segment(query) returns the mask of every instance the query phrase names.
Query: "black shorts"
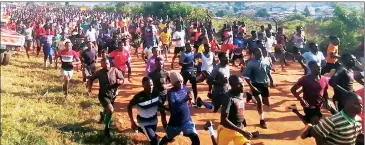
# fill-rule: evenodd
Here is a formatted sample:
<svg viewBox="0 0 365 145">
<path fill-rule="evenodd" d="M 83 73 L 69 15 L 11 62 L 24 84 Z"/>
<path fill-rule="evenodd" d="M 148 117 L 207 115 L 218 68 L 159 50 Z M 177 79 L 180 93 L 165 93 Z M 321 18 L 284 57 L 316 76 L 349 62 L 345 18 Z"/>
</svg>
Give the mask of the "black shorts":
<svg viewBox="0 0 365 145">
<path fill-rule="evenodd" d="M 185 83 L 188 81 L 190 81 L 190 83 L 196 83 L 196 76 L 194 70 L 193 72 L 189 72 L 183 71 L 185 72 L 181 72 L 181 74 L 184 80 L 184 84 Z"/>
<path fill-rule="evenodd" d="M 237 55 L 238 54 L 233 54 L 232 61 L 235 61 L 237 59 L 243 59 L 243 54 Z"/>
<path fill-rule="evenodd" d="M 179 54 L 181 52 L 185 51 L 185 47 L 175 47 L 174 52 L 174 54 Z"/>
<path fill-rule="evenodd" d="M 305 48 L 298 48 L 294 46 L 293 47 L 293 54 L 297 55 L 300 54 L 304 54 L 306 52 Z"/>
<path fill-rule="evenodd" d="M 322 68 L 321 73 L 321 75 L 325 75 L 324 74 L 329 72 L 333 69 L 337 70 L 340 66 L 341 65 L 337 62 L 335 63 L 326 63 L 326 65 Z"/>
<path fill-rule="evenodd" d="M 204 70 L 203 72 L 202 70 L 202 75 L 206 77 L 209 77 L 211 73 L 209 73 L 209 72 Z"/>
<path fill-rule="evenodd" d="M 262 97 L 266 97 L 266 98 L 270 97 L 269 92 L 269 88 L 268 84 L 256 83 L 251 84 L 256 88 L 257 88 L 257 89 L 259 92 L 254 91 L 252 92 L 253 96 L 257 96 L 261 95 Z"/>
<path fill-rule="evenodd" d="M 309 108 L 304 108 L 304 114 L 305 112 L 304 120 L 308 123 L 310 123 L 311 118 L 316 116 L 320 118 L 322 117 L 322 112 L 321 114 L 320 108 L 313 108 L 315 109 Z"/>
<path fill-rule="evenodd" d="M 116 98 L 117 97 L 112 98 L 104 96 L 100 96 L 99 94 L 98 98 L 100 103 L 101 103 L 102 107 L 104 107 L 104 108 L 108 106 L 109 104 L 113 105 Z"/>
</svg>

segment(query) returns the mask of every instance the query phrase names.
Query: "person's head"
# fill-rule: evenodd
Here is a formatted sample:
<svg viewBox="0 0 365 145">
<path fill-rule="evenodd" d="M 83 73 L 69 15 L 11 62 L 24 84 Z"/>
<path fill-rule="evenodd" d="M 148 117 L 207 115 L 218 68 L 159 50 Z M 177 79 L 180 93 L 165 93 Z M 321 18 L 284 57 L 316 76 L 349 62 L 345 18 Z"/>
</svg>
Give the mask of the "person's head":
<svg viewBox="0 0 365 145">
<path fill-rule="evenodd" d="M 297 28 L 296 26 L 296 31 L 298 34 L 302 34 L 303 28 L 304 27 L 299 26 Z"/>
<path fill-rule="evenodd" d="M 183 79 L 182 75 L 178 72 L 171 72 L 169 76 L 170 77 L 170 81 L 173 87 L 173 88 L 178 89 L 182 89 L 183 87 Z"/>
<path fill-rule="evenodd" d="M 109 69 L 110 67 L 110 63 L 108 59 L 106 58 L 102 58 L 101 61 L 101 67 L 104 69 Z"/>
<path fill-rule="evenodd" d="M 229 62 L 227 53 L 225 52 L 220 52 L 218 55 L 219 60 L 221 65 L 224 65 L 222 66 L 228 65 Z"/>
<path fill-rule="evenodd" d="M 204 44 L 204 50 L 207 54 L 208 53 L 211 51 L 211 48 L 209 44 Z"/>
<path fill-rule="evenodd" d="M 311 74 L 316 75 L 320 75 L 321 73 L 321 68 L 316 61 L 311 61 L 308 63 L 308 67 L 310 70 Z"/>
<path fill-rule="evenodd" d="M 68 51 L 72 49 L 72 43 L 70 42 L 66 42 L 64 46 L 66 51 Z"/>
<path fill-rule="evenodd" d="M 272 32 L 271 34 L 270 29 L 265 29 L 265 32 L 267 37 L 271 37 L 272 36 Z"/>
<path fill-rule="evenodd" d="M 229 78 L 229 80 L 228 80 L 231 87 L 231 90 L 235 92 L 243 93 L 244 90 L 243 89 L 244 86 L 243 81 L 241 78 L 235 75 L 231 75 Z"/>
<path fill-rule="evenodd" d="M 353 55 L 349 53 L 346 53 L 342 55 L 340 59 L 342 64 L 346 67 L 349 68 L 354 67 L 356 65 L 356 61 L 357 61 L 354 55 Z"/>
<path fill-rule="evenodd" d="M 319 50 L 318 45 L 316 43 L 312 42 L 310 44 L 309 42 L 309 47 L 310 51 L 314 54 L 318 54 L 317 53 Z"/>
<path fill-rule="evenodd" d="M 158 56 L 157 48 L 159 47 L 153 47 L 152 50 L 153 57 L 154 55 L 155 57 Z"/>
<path fill-rule="evenodd" d="M 262 31 L 266 30 L 265 29 L 265 28 L 262 24 L 260 27 L 261 32 Z"/>
<path fill-rule="evenodd" d="M 252 38 L 257 38 L 257 34 L 256 31 L 251 31 L 251 34 Z"/>
<path fill-rule="evenodd" d="M 283 34 L 284 30 L 283 27 L 279 27 L 278 30 L 277 34 L 278 33 L 279 34 Z"/>
<path fill-rule="evenodd" d="M 91 41 L 86 41 L 87 43 L 88 50 L 89 49 L 93 48 L 94 45 L 93 44 Z"/>
<path fill-rule="evenodd" d="M 355 93 L 353 92 L 349 92 L 342 94 L 345 96 L 344 99 L 344 109 L 343 109 L 346 114 L 353 116 L 357 114 L 360 114 L 363 110 L 363 102 L 361 97 Z"/>
<path fill-rule="evenodd" d="M 168 27 L 165 27 L 163 30 L 164 33 L 167 33 L 168 31 Z"/>
<path fill-rule="evenodd" d="M 338 37 L 334 36 L 330 36 L 329 38 L 332 44 L 336 46 L 340 44 L 340 41 Z"/>
<path fill-rule="evenodd" d="M 190 52 L 191 51 L 192 51 L 191 43 L 190 42 L 186 42 L 185 45 L 186 51 Z"/>
<path fill-rule="evenodd" d="M 162 70 L 163 68 L 163 59 L 161 57 L 157 57 L 155 60 L 155 66 L 157 70 Z"/>
<path fill-rule="evenodd" d="M 142 81 L 142 85 L 145 92 L 147 92 L 152 93 L 153 87 L 153 81 L 150 79 L 152 78 L 150 78 L 146 76 L 147 77 L 143 77 Z"/>
<path fill-rule="evenodd" d="M 272 25 L 270 24 L 268 24 L 268 29 L 272 29 Z"/>
<path fill-rule="evenodd" d="M 50 29 L 46 29 L 46 33 L 47 35 L 51 34 L 51 30 Z"/>
<path fill-rule="evenodd" d="M 253 51 L 255 59 L 259 60 L 260 59 L 261 59 L 263 55 L 262 52 L 261 48 L 256 48 L 258 49 L 254 49 L 254 53 Z"/>
</svg>

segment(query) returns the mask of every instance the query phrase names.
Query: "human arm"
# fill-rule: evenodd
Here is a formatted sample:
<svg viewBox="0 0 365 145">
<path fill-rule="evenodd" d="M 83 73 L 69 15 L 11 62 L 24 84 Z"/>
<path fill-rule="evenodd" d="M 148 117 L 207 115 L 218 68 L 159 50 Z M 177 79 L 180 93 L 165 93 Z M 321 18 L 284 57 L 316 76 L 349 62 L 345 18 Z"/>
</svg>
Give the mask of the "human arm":
<svg viewBox="0 0 365 145">
<path fill-rule="evenodd" d="M 134 120 L 133 115 L 133 110 L 132 112 L 133 105 L 134 107 L 137 103 L 138 96 L 136 94 L 130 101 L 128 104 L 127 108 L 128 114 L 131 124 L 131 128 L 135 130 L 135 129 L 139 128 L 138 127 Z"/>
<path fill-rule="evenodd" d="M 334 123 L 330 120 L 330 117 L 329 117 L 322 119 L 317 125 L 313 125 L 310 130 L 309 133 L 310 131 L 311 136 L 315 138 L 316 142 L 318 145 L 322 145 L 325 144 L 325 138 L 330 134 L 335 131 L 335 127 Z"/>
<path fill-rule="evenodd" d="M 297 97 L 298 102 L 299 101 L 303 108 L 305 108 L 309 106 L 309 105 L 303 98 L 299 96 L 301 94 L 297 91 L 302 87 L 304 86 L 302 85 L 304 80 L 303 81 L 303 77 L 301 78 L 297 81 L 297 84 L 296 82 L 292 88 L 291 87 L 291 92 L 296 99 Z"/>
<path fill-rule="evenodd" d="M 340 91 L 338 92 L 344 93 L 348 92 L 348 91 L 341 87 L 338 83 L 338 82 L 341 78 L 341 74 L 346 72 L 345 71 L 345 70 L 341 68 L 330 78 L 329 83 L 329 85 L 332 86 L 335 91 Z"/>
<path fill-rule="evenodd" d="M 231 108 L 232 102 L 232 100 L 230 99 L 227 104 L 223 105 L 221 115 L 221 125 L 228 129 L 230 129 L 236 131 L 240 133 L 248 139 L 251 139 L 252 138 L 252 134 L 246 131 L 241 128 L 238 127 L 231 122 L 228 118 L 229 113 Z"/>
<path fill-rule="evenodd" d="M 250 77 L 253 69 L 252 65 L 251 65 L 249 61 L 246 67 L 243 71 L 242 73 L 245 80 L 249 86 L 251 90 L 251 91 L 255 91 L 258 92 L 258 89 L 252 85 Z"/>
<path fill-rule="evenodd" d="M 97 71 L 96 73 L 91 76 L 88 77 L 88 81 L 86 85 L 86 86 L 88 89 L 88 95 L 91 96 L 91 92 L 93 83 L 93 81 L 99 78 L 99 72 L 101 71 Z"/>
</svg>

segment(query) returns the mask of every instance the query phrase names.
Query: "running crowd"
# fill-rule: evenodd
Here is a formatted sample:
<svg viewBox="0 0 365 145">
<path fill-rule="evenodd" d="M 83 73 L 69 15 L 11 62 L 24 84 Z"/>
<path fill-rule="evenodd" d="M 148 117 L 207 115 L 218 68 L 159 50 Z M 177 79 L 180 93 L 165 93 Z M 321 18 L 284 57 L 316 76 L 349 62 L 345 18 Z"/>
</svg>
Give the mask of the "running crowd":
<svg viewBox="0 0 365 145">
<path fill-rule="evenodd" d="M 87 82 L 88 92 L 90 96 L 93 82 L 98 78 L 100 86 L 98 98 L 104 110 L 100 114 L 100 122 L 105 124 L 105 136 L 110 138 L 110 123 L 114 110 L 113 105 L 118 92 L 118 88 L 122 87 L 126 76 L 130 82 L 133 62 L 131 58 L 132 53 L 146 63 L 145 76 L 142 80 L 143 91 L 133 96 L 127 107 L 131 128 L 145 134 L 152 145 L 165 144 L 171 141 L 182 132 L 184 136 L 189 137 L 193 145 L 205 144 L 226 145 L 232 142 L 237 145 L 250 145 L 250 139 L 261 136 L 259 132 L 246 130 L 245 109 L 245 104 L 251 101 L 257 105 L 257 111 L 259 115 L 258 122 L 262 128 L 267 129 L 263 106 L 270 107 L 270 88 L 275 87 L 274 78 L 271 73 L 275 70 L 272 63 L 278 62 L 284 72 L 289 60 L 298 62 L 303 69 L 305 73 L 294 85 L 291 90 L 293 96 L 297 98 L 305 112 L 303 116 L 294 105 L 288 107 L 307 126 L 301 135 L 303 139 L 311 137 L 315 138 L 317 145 L 329 144 L 334 145 L 344 144 L 348 145 L 363 144 L 362 114 L 363 104 L 362 98 L 354 91 L 353 84 L 355 80 L 363 85 L 363 43 L 353 54 L 347 53 L 340 54 L 339 46 L 341 41 L 336 36 L 329 36 L 330 42 L 325 56 L 319 49 L 316 42 L 307 42 L 302 27 L 297 27 L 296 33 L 291 36 L 285 35 L 283 26 L 274 30 L 270 24 L 266 27 L 261 25 L 260 30 L 248 32 L 244 22 L 237 21 L 232 24 L 224 24 L 222 29 L 215 29 L 210 20 L 191 20 L 180 18 L 160 18 L 142 14 L 135 16 L 124 14 L 98 12 L 90 10 L 82 11 L 77 7 L 71 6 L 50 6 L 28 5 L 21 9 L 12 12 L 10 22 L 5 26 L 24 35 L 26 40 L 24 47 L 28 58 L 32 52 L 39 56 L 43 51 L 44 61 L 44 67 L 52 66 L 58 69 L 57 62 L 61 61 L 61 74 L 64 78 L 63 87 L 64 95 L 68 97 L 69 83 L 75 71 L 82 71 L 83 81 Z M 221 118 L 216 134 L 211 121 L 207 121 L 205 128 L 211 135 L 212 143 L 201 143 L 194 124 L 189 107 L 193 106 L 199 108 L 206 108 L 213 112 L 221 112 Z M 168 63 L 167 55 L 174 45 L 173 56 L 170 67 L 174 69 L 176 57 L 181 68 L 181 72 L 169 71 L 165 70 L 164 64 Z M 209 87 L 208 97 L 212 102 L 203 101 L 198 95 L 197 83 L 206 83 Z M 156 131 L 159 113 L 167 136 L 158 139 Z M 242 76 L 231 75 L 230 66 L 241 67 Z M 321 108 L 325 108 L 332 113 L 330 117 L 322 118 Z M 331 85 L 334 90 L 334 95 L 331 102 L 327 92 Z M 101 70 L 96 70 L 97 58 L 101 58 Z M 132 110 L 135 106 L 138 111 L 136 122 Z M 166 121 L 166 112 L 170 112 L 170 120 Z M 322 75 L 332 73 L 329 80 Z M 290 42 L 294 45 L 292 49 L 286 48 Z M 245 92 L 244 80 L 250 91 Z M 191 85 L 191 90 L 186 86 L 188 81 Z M 168 82 L 172 87 L 168 88 Z"/>
</svg>

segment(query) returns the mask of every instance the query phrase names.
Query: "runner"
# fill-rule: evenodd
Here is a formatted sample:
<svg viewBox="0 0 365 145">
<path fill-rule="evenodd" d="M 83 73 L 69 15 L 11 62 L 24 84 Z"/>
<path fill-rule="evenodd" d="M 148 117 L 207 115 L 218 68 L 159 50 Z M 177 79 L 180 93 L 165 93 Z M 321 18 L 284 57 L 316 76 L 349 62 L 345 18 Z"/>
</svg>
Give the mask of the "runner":
<svg viewBox="0 0 365 145">
<path fill-rule="evenodd" d="M 266 51 L 267 51 L 269 56 L 273 62 L 276 62 L 276 58 L 274 54 L 273 49 L 275 45 L 276 41 L 275 42 L 275 38 L 276 37 L 272 36 L 272 32 L 269 30 L 273 30 L 271 29 L 267 29 L 265 30 L 266 36 L 265 45 Z M 271 26 L 270 23 L 269 26 Z"/>
<path fill-rule="evenodd" d="M 168 100 L 168 105 L 171 112 L 171 114 L 167 127 L 165 128 L 166 132 L 166 136 L 163 137 L 160 142 L 159 145 L 164 145 L 171 141 L 178 135 L 179 135 L 182 131 L 184 136 L 189 137 L 192 143 L 192 145 L 200 145 L 200 142 L 199 137 L 196 130 L 195 125 L 192 121 L 189 106 L 187 102 L 192 99 L 191 98 L 190 92 L 188 89 L 183 83 L 184 80 L 180 73 L 176 72 L 172 72 L 171 74 L 170 72 L 170 76 L 171 84 L 174 86 L 167 92 Z"/>
<path fill-rule="evenodd" d="M 62 65 L 61 66 L 61 74 L 63 77 L 64 81 L 63 85 L 63 89 L 65 97 L 69 96 L 68 95 L 68 85 L 70 80 L 71 80 L 73 73 L 73 69 L 74 67 L 72 63 L 74 62 L 72 61 L 80 61 L 76 52 L 72 50 L 72 43 L 70 42 L 66 42 L 63 50 L 60 51 L 58 56 L 57 57 L 57 58 L 60 57 Z"/>
<path fill-rule="evenodd" d="M 303 33 L 302 35 L 303 29 L 303 28 L 299 26 L 296 28 L 296 32 L 291 39 L 291 42 L 294 44 L 293 49 L 293 53 L 295 58 L 299 63 L 301 66 L 305 71 L 304 75 L 306 75 L 308 73 L 305 68 L 305 65 L 300 61 L 301 55 L 302 54 L 305 52 L 305 48 L 304 47 L 306 43 L 306 39 L 304 35 Z"/>
<path fill-rule="evenodd" d="M 171 34 L 172 33 L 168 32 L 168 28 L 166 27 L 165 26 L 162 30 L 164 31 L 160 34 L 160 40 L 162 43 L 162 48 L 163 48 L 162 50 L 165 55 L 165 61 L 167 61 L 167 54 L 169 51 L 169 45 L 171 42 Z"/>
<path fill-rule="evenodd" d="M 259 133 L 257 132 L 251 133 L 245 130 L 246 122 L 244 117 L 245 105 L 243 89 L 243 81 L 237 76 L 229 76 L 229 82 L 231 89 L 227 93 L 225 97 L 229 98 L 227 102 L 222 105 L 221 120 L 220 124 L 217 129 L 218 133 L 218 138 L 217 140 L 219 145 L 227 145 L 231 142 L 234 142 L 235 145 L 251 145 L 249 140 L 253 137 L 257 137 Z"/>
<path fill-rule="evenodd" d="M 162 100 L 159 95 L 153 94 L 153 89 L 154 87 L 153 82 L 150 78 L 146 77 L 145 76 L 142 80 L 142 85 L 144 90 L 135 95 L 130 101 L 128 105 L 128 112 L 129 118 L 131 122 L 131 128 L 135 130 L 137 130 L 145 134 L 149 141 L 151 145 L 157 145 L 158 143 L 156 132 L 157 125 L 158 121 L 157 116 L 157 112 L 162 109 L 160 107 L 164 105 L 162 104 Z M 166 115 L 165 111 L 160 111 L 161 119 L 164 128 L 167 128 Z M 132 109 L 135 105 L 137 109 L 137 118 L 138 126 L 136 123 L 133 118 L 133 113 Z"/>
<path fill-rule="evenodd" d="M 203 82 L 205 80 L 209 77 L 214 67 L 215 62 L 216 63 L 215 59 L 215 55 L 211 50 L 210 46 L 206 44 L 204 47 L 205 48 L 203 53 L 199 53 L 197 54 L 197 58 L 200 58 L 202 61 L 201 69 L 201 73 L 198 75 L 197 79 L 197 83 Z"/>
<path fill-rule="evenodd" d="M 314 61 L 316 62 L 318 66 L 324 66 L 325 64 L 325 58 L 323 54 L 323 53 L 318 50 L 319 49 L 317 44 L 313 42 L 311 42 L 310 44 L 309 42 L 309 47 L 310 51 L 306 52 L 302 55 L 302 60 L 301 58 L 302 63 L 304 63 L 306 64 L 305 71 L 306 72 L 309 74 L 311 73 L 311 69 L 309 69 L 309 65 L 308 65 L 310 61 Z M 304 62 L 303 61 L 304 59 Z"/>
<path fill-rule="evenodd" d="M 41 50 L 41 45 L 40 41 L 43 34 L 44 35 L 46 34 L 46 30 L 44 29 L 42 24 L 39 24 L 35 31 L 36 35 L 36 42 L 37 46 L 36 44 L 37 47 L 36 52 L 38 58 L 39 56 L 39 54 Z"/>
<path fill-rule="evenodd" d="M 112 62 L 113 66 L 117 68 L 121 71 L 122 71 L 123 75 L 124 76 L 126 72 L 127 67 L 128 69 L 128 81 L 131 82 L 131 67 L 130 54 L 128 50 L 127 51 L 128 47 L 126 45 L 126 40 L 124 39 L 120 42 L 119 43 L 119 49 L 115 50 L 108 55 L 113 61 Z"/>
<path fill-rule="evenodd" d="M 276 43 L 274 50 L 275 48 L 275 56 L 280 59 L 280 64 L 283 72 L 286 72 L 285 68 L 284 67 L 284 66 L 288 66 L 288 64 L 287 64 L 285 55 L 287 52 L 286 47 L 286 43 L 287 45 L 288 40 L 285 34 L 284 33 L 284 29 L 283 27 L 279 27 L 276 35 L 276 39 L 277 45 Z"/>
<path fill-rule="evenodd" d="M 170 82 L 170 79 L 167 71 L 165 69 L 164 71 L 163 63 L 163 59 L 159 57 L 158 56 L 155 60 L 155 67 L 156 67 L 153 71 L 148 74 L 148 77 L 152 79 L 154 86 L 153 88 L 153 92 L 154 94 L 158 94 L 161 98 L 164 104 L 167 98 L 166 94 L 167 96 L 166 82 Z"/>
<path fill-rule="evenodd" d="M 116 94 L 119 86 L 123 84 L 124 82 L 124 78 L 122 72 L 118 69 L 114 67 L 111 67 L 109 62 L 107 58 L 103 58 L 102 57 L 101 62 L 102 69 L 97 71 L 94 75 L 90 76 L 87 84 L 88 90 L 88 94 L 91 95 L 92 85 L 94 80 L 98 79 L 99 81 L 99 91 L 98 98 L 104 110 L 103 112 L 100 112 L 101 117 L 100 122 L 104 122 L 105 127 L 104 131 L 104 135 L 107 137 L 111 137 L 110 130 L 110 125 L 114 109 L 113 105 L 116 98 Z"/>
<path fill-rule="evenodd" d="M 344 96 L 343 93 L 348 92 L 354 92 L 353 84 L 354 78 L 354 73 L 353 69 L 355 65 L 356 58 L 352 55 L 348 53 L 346 53 L 342 55 L 340 59 L 343 64 L 343 66 L 339 67 L 335 74 L 333 75 L 329 81 L 329 84 L 333 87 L 334 91 L 333 101 L 337 104 L 337 108 L 340 112 L 344 107 L 344 101 L 347 96 Z"/>
<path fill-rule="evenodd" d="M 192 50 L 191 45 L 188 41 L 185 46 L 186 50 L 181 54 L 179 61 L 179 63 L 182 67 L 181 68 L 181 72 L 180 72 L 183 77 L 184 81 L 184 85 L 186 85 L 188 81 L 189 81 L 192 87 L 193 92 L 194 96 L 194 103 L 196 103 L 197 95 L 198 95 L 197 90 L 197 82 L 194 64 L 195 66 L 194 58 L 195 60 L 195 55 L 193 51 Z"/>
<path fill-rule="evenodd" d="M 245 63 L 243 54 L 244 46 L 245 42 L 243 38 L 243 33 L 239 32 L 237 37 L 235 38 L 234 43 L 235 47 L 236 47 L 233 51 L 233 55 L 231 61 L 232 59 L 232 65 L 236 67 L 238 67 L 235 64 L 235 60 L 239 59 L 240 61 L 240 62 L 238 66 L 244 66 Z"/>
<path fill-rule="evenodd" d="M 321 75 L 323 75 L 329 72 L 333 69 L 337 70 L 340 66 L 340 64 L 338 62 L 339 57 L 340 59 L 338 46 L 340 45 L 340 41 L 338 37 L 332 36 L 329 37 L 329 38 L 331 42 L 328 47 L 327 50 L 326 60 L 326 64 L 322 69 Z"/>
<path fill-rule="evenodd" d="M 344 94 L 347 98 L 344 98 L 344 109 L 341 111 L 331 116 L 321 120 L 317 125 L 308 124 L 306 128 L 302 131 L 301 138 L 304 139 L 310 137 L 314 137 L 316 141 L 317 145 L 330 144 L 336 145 L 345 144 L 353 145 L 355 144 L 359 134 L 360 134 L 362 129 L 361 118 L 357 114 L 361 113 L 363 110 L 361 97 L 352 92 L 349 92 Z M 363 133 L 362 136 L 363 139 Z"/>
<path fill-rule="evenodd" d="M 209 98 L 213 99 L 211 103 L 205 102 L 199 97 L 198 99 L 197 97 L 197 107 L 201 107 L 202 105 L 207 108 L 213 112 L 217 112 L 221 107 L 227 98 L 223 97 L 228 91 L 229 89 L 228 78 L 230 75 L 230 70 L 227 53 L 223 52 L 218 53 L 219 62 L 220 62 L 217 66 L 216 65 L 212 71 L 212 72 L 207 81 L 208 85 L 209 85 L 208 98 Z"/>
<path fill-rule="evenodd" d="M 171 66 L 172 70 L 174 68 L 173 65 L 174 67 L 174 62 L 176 58 L 179 53 L 185 51 L 185 33 L 186 32 L 182 31 L 182 27 L 181 25 L 177 25 L 176 28 L 176 30 L 173 35 L 172 40 L 174 43 L 175 41 L 174 55 L 172 59 Z"/>
<path fill-rule="evenodd" d="M 296 97 L 302 106 L 304 111 L 305 115 L 300 114 L 296 107 L 297 106 L 291 106 L 290 109 L 302 120 L 304 124 L 306 124 L 310 123 L 315 125 L 318 124 L 322 116 L 321 109 L 322 105 L 327 105 L 329 100 L 328 99 L 328 95 L 327 91 L 329 86 L 328 81 L 326 78 L 320 75 L 321 69 L 317 62 L 314 60 L 312 60 L 308 62 L 307 66 L 309 70 L 311 73 L 307 75 L 300 78 L 294 85 L 291 89 L 292 94 Z M 297 91 L 302 87 L 303 93 L 303 98 L 302 98 L 298 95 L 301 94 Z"/>
<path fill-rule="evenodd" d="M 145 70 L 147 74 L 155 70 L 156 66 L 155 63 L 155 59 L 160 56 L 158 56 L 157 47 L 153 47 L 152 49 L 152 53 L 153 55 L 149 58 L 148 59 L 146 64 L 146 68 Z"/>
<path fill-rule="evenodd" d="M 26 43 L 25 48 L 28 59 L 29 57 L 30 59 L 29 52 L 32 48 L 33 50 L 33 28 L 30 27 L 30 24 L 26 24 L 26 27 L 23 34 L 25 37 L 25 43 L 26 41 L 25 45 Z"/>
<path fill-rule="evenodd" d="M 54 48 L 52 48 L 52 42 L 53 42 L 52 40 L 54 35 L 51 35 L 50 29 L 47 29 L 46 35 L 43 35 L 41 39 L 41 47 L 43 48 L 44 58 L 44 68 L 48 67 L 47 66 L 47 63 L 46 63 L 49 58 L 50 65 L 52 68 L 53 60 L 54 52 Z"/>
<path fill-rule="evenodd" d="M 260 116 L 260 126 L 265 129 L 267 129 L 266 120 L 265 122 L 264 115 L 263 104 L 267 106 L 271 105 L 270 104 L 269 97 L 270 97 L 269 90 L 269 85 L 270 81 L 269 76 L 271 70 L 271 66 L 270 61 L 269 63 L 267 59 L 264 59 L 261 49 L 262 48 L 259 48 L 254 50 L 254 58 L 248 62 L 246 67 L 243 72 L 243 76 L 245 79 L 251 90 L 252 94 L 257 102 L 257 110 Z M 249 97 L 251 96 L 247 96 L 248 98 L 247 102 L 249 102 L 250 98 Z M 259 41 L 258 41 L 257 40 L 258 44 L 263 43 Z"/>
<path fill-rule="evenodd" d="M 95 65 L 96 61 L 97 53 L 92 42 L 93 41 L 88 41 L 87 44 L 87 49 L 82 52 L 80 56 L 81 62 L 83 65 L 83 82 L 86 82 L 86 79 L 94 74 L 96 70 L 96 66 Z"/>
</svg>

